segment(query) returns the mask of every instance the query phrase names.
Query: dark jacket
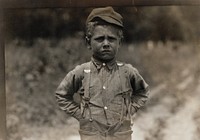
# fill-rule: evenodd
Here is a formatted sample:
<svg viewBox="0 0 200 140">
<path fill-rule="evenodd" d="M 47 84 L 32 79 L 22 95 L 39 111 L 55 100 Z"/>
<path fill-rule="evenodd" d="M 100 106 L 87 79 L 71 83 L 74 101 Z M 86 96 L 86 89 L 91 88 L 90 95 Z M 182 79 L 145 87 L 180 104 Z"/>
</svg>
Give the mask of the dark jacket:
<svg viewBox="0 0 200 140">
<path fill-rule="evenodd" d="M 109 137 L 111 138 L 118 133 L 129 132 L 129 137 L 131 134 L 131 122 L 130 117 L 147 101 L 148 95 L 148 86 L 136 69 L 129 64 L 119 63 L 114 60 L 106 64 L 100 62 L 96 60 L 92 59 L 92 61 L 78 66 L 73 70 L 69 72 L 60 84 L 56 91 L 56 97 L 59 105 L 61 109 L 75 118 L 80 121 L 80 129 L 81 139 L 86 139 L 82 137 L 84 137 L 85 133 L 94 134 L 98 133 L 102 137 Z M 80 103 L 74 102 L 74 94 L 80 95 L 81 99 Z"/>
</svg>

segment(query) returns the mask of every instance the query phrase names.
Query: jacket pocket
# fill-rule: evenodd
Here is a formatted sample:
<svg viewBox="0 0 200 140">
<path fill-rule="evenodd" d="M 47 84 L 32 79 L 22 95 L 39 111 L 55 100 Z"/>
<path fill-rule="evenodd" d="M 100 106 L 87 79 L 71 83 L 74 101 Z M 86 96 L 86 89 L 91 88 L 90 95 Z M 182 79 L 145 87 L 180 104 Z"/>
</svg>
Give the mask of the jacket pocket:
<svg viewBox="0 0 200 140">
<path fill-rule="evenodd" d="M 89 119 L 80 119 L 79 122 L 80 128 L 79 132 L 80 132 L 84 134 L 88 133 L 89 134 L 93 134 L 97 133 L 97 129 L 94 127 L 93 122 L 94 121 L 89 121 Z"/>
<path fill-rule="evenodd" d="M 82 130 L 80 128 L 79 132 L 81 140 L 100 140 L 100 138 L 98 136 L 97 132 L 94 132 Z"/>
<path fill-rule="evenodd" d="M 81 119 L 79 120 L 80 126 L 79 132 L 81 140 L 99 140 L 97 137 L 98 132 L 94 126 L 93 127 L 93 122 L 92 122 L 87 119 Z"/>
<path fill-rule="evenodd" d="M 131 135 L 133 131 L 131 130 L 127 130 L 129 131 L 116 132 L 114 135 L 113 140 L 131 140 Z"/>
</svg>

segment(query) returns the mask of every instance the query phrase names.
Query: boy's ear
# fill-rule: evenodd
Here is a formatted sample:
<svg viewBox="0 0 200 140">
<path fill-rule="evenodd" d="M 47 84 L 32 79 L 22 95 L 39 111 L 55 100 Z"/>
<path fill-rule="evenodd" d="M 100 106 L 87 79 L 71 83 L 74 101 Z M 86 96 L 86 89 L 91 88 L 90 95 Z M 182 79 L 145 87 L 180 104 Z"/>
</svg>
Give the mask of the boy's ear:
<svg viewBox="0 0 200 140">
<path fill-rule="evenodd" d="M 89 45 L 90 45 L 90 40 L 86 35 L 85 40 L 86 44 Z"/>
<path fill-rule="evenodd" d="M 124 37 L 122 36 L 120 39 L 119 43 L 121 46 L 124 40 Z"/>
<path fill-rule="evenodd" d="M 119 40 L 119 45 L 123 44 L 122 43 L 122 39 Z"/>
<path fill-rule="evenodd" d="M 89 45 L 87 45 L 87 48 L 90 50 L 93 48 Z"/>
<path fill-rule="evenodd" d="M 122 37 L 119 41 L 119 45 L 122 45 L 123 39 Z"/>
<path fill-rule="evenodd" d="M 91 49 L 91 44 L 90 40 L 86 35 L 85 40 L 86 44 L 88 49 Z"/>
</svg>

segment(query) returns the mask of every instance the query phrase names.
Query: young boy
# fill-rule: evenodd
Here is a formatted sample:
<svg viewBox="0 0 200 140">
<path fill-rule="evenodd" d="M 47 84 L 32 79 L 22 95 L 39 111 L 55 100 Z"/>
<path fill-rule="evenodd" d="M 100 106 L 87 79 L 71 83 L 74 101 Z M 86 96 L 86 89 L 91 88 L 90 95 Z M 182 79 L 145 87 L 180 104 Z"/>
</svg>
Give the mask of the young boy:
<svg viewBox="0 0 200 140">
<path fill-rule="evenodd" d="M 131 140 L 131 117 L 146 101 L 148 97 L 148 86 L 136 69 L 129 64 L 122 63 L 116 61 L 116 55 L 120 46 L 123 35 L 122 31 L 123 27 L 122 16 L 114 11 L 112 7 L 107 7 L 103 8 L 97 8 L 92 11 L 88 17 L 86 23 L 86 39 L 88 46 L 91 50 L 93 55 L 92 56 L 91 61 L 78 66 L 73 70 L 69 72 L 60 84 L 56 91 L 56 97 L 60 108 L 78 120 L 80 124 L 80 129 L 79 131 L 81 140 Z M 73 97 L 76 92 L 81 96 L 81 103 L 76 103 L 73 98 Z"/>
</svg>

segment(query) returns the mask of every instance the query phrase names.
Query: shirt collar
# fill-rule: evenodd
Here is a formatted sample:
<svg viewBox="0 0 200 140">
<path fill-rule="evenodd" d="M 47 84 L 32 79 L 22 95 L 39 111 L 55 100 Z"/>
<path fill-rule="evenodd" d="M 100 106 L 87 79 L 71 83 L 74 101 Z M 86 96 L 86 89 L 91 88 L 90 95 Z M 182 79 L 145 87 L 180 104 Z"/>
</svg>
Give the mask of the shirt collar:
<svg viewBox="0 0 200 140">
<path fill-rule="evenodd" d="M 116 63 L 116 59 L 114 59 L 110 61 L 105 63 L 98 60 L 93 57 L 91 59 L 94 65 L 96 66 L 97 70 L 99 70 L 104 66 L 105 66 L 110 70 L 112 70 L 114 67 Z"/>
</svg>

